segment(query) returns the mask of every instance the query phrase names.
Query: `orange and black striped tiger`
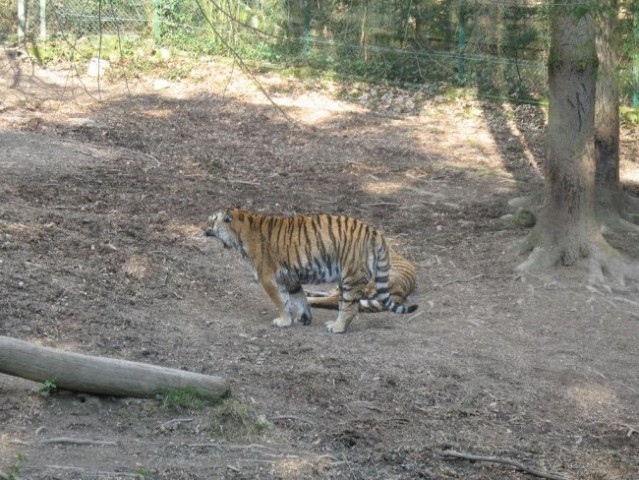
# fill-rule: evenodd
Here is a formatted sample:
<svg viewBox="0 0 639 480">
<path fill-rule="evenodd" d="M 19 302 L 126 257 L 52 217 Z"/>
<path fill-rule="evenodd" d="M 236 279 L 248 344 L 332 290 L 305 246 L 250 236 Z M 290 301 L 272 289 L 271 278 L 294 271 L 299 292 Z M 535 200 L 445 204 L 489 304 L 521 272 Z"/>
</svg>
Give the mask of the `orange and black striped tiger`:
<svg viewBox="0 0 639 480">
<path fill-rule="evenodd" d="M 407 298 L 414 290 L 416 281 L 416 273 L 413 264 L 406 259 L 389 248 L 390 258 L 389 287 L 390 298 L 397 304 L 403 304 Z M 340 291 L 338 287 L 329 292 L 306 291 L 307 301 L 311 307 L 335 310 L 339 309 L 340 297 Z M 370 313 L 382 312 L 387 310 L 383 303 L 375 298 L 376 294 L 375 283 L 372 278 L 368 283 L 365 295 L 359 302 L 359 312 Z"/>
<path fill-rule="evenodd" d="M 280 316 L 273 321 L 273 326 L 288 327 L 296 320 L 308 326 L 312 319 L 311 309 L 301 285 L 338 281 L 340 294 L 338 319 L 325 325 L 330 333 L 344 333 L 359 309 L 360 301 L 365 299 L 379 302 L 388 310 L 397 313 L 409 313 L 416 310 L 416 305 L 406 306 L 400 305 L 393 300 L 389 291 L 389 273 L 391 269 L 388 246 L 383 236 L 374 229 L 358 220 L 349 217 L 320 214 L 301 216 L 264 216 L 241 209 L 227 209 L 210 216 L 205 235 L 219 238 L 225 247 L 237 249 L 245 261 L 251 265 L 256 277 L 278 309 Z M 366 298 L 370 281 L 374 281 L 375 296 L 371 299 Z"/>
</svg>

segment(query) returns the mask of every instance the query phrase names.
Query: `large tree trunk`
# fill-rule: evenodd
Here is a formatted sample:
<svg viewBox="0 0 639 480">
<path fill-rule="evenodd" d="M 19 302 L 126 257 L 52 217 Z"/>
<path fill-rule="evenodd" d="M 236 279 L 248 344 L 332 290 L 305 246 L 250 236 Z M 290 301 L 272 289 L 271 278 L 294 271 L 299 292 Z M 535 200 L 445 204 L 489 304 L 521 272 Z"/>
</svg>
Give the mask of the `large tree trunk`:
<svg viewBox="0 0 639 480">
<path fill-rule="evenodd" d="M 56 350 L 8 337 L 0 336 L 0 373 L 17 376 L 38 382 L 54 381 L 57 387 L 74 391 L 104 395 L 142 397 L 152 397 L 177 389 L 189 389 L 206 399 L 218 399 L 229 392 L 229 383 L 222 378 L 140 363 L 104 357 L 98 357 Z"/>
<path fill-rule="evenodd" d="M 596 185 L 596 200 L 601 223 L 607 228 L 627 228 L 639 232 L 639 227 L 627 221 L 639 221 L 639 204 L 636 199 L 626 194 L 621 188 L 619 170 L 619 144 L 620 132 L 619 109 L 619 88 L 617 74 L 617 50 L 616 33 L 618 1 L 612 1 L 608 9 L 602 12 L 597 21 L 596 45 L 599 62 L 599 73 L 597 77 L 595 120 Z"/>
<path fill-rule="evenodd" d="M 548 64 L 549 82 L 549 113 L 546 144 L 544 204 L 538 222 L 529 239 L 529 247 L 534 248 L 528 260 L 518 267 L 522 271 L 553 266 L 557 264 L 574 265 L 583 260 L 587 261 L 597 279 L 603 279 L 603 273 L 611 273 L 621 281 L 628 274 L 620 254 L 607 244 L 601 233 L 600 226 L 595 214 L 595 142 L 594 120 L 595 114 L 595 86 L 598 66 L 595 43 L 595 27 L 592 15 L 587 12 L 578 14 L 573 7 L 555 7 L 552 23 L 551 46 Z"/>
</svg>

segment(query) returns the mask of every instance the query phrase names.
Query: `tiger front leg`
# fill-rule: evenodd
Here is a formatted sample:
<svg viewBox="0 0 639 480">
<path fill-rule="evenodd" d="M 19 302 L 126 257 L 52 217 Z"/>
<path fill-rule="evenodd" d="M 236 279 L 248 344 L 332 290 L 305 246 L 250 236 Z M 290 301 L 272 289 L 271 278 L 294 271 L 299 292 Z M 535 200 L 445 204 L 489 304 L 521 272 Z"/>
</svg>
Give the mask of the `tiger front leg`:
<svg viewBox="0 0 639 480">
<path fill-rule="evenodd" d="M 260 283 L 277 308 L 279 316 L 272 321 L 273 326 L 281 328 L 291 327 L 293 318 L 291 307 L 291 299 L 288 291 L 285 287 L 278 284 L 272 279 L 268 278 L 260 278 Z"/>
<path fill-rule="evenodd" d="M 301 286 L 297 286 L 289 290 L 290 299 L 296 310 L 295 321 L 300 323 L 304 325 L 310 325 L 312 321 L 312 315 L 311 310 L 304 291 L 302 290 Z"/>
</svg>

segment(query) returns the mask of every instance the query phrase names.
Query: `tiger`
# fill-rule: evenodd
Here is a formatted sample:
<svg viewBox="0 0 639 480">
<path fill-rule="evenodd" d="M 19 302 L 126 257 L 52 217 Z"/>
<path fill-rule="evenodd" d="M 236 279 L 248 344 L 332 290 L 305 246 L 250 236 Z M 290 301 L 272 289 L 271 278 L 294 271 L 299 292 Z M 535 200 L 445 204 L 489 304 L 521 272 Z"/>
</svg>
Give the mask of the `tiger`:
<svg viewBox="0 0 639 480">
<path fill-rule="evenodd" d="M 361 300 L 366 299 L 378 302 L 391 312 L 402 314 L 410 313 L 418 309 L 417 305 L 400 305 L 391 298 L 389 274 L 391 269 L 389 248 L 385 239 L 377 230 L 352 217 L 321 214 L 286 216 L 263 215 L 239 208 L 231 208 L 218 211 L 209 217 L 204 232 L 205 236 L 217 238 L 227 248 L 238 250 L 244 261 L 251 267 L 256 278 L 278 310 L 279 316 L 273 320 L 272 325 L 281 328 L 289 327 L 295 322 L 310 326 L 313 314 L 301 285 L 337 282 L 339 287 L 338 318 L 325 324 L 328 332 L 336 334 L 345 332 L 358 311 Z M 374 298 L 368 299 L 370 281 L 374 286 Z"/>
<path fill-rule="evenodd" d="M 409 295 L 414 291 L 416 280 L 416 273 L 413 264 L 393 250 L 389 248 L 390 258 L 389 291 L 392 300 L 398 304 L 403 304 Z M 340 295 L 339 286 L 329 292 L 305 291 L 309 305 L 315 308 L 335 310 L 339 309 Z M 358 309 L 359 313 L 375 313 L 387 310 L 383 303 L 374 298 L 376 293 L 374 281 L 370 280 L 367 286 L 365 297 L 360 299 Z"/>
</svg>

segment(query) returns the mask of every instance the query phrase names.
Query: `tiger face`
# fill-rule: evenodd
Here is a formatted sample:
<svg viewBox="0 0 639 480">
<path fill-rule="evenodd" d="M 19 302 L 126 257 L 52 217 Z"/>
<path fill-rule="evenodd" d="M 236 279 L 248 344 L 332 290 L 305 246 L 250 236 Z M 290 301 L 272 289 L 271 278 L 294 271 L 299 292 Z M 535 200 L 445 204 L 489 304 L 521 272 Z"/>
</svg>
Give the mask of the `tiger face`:
<svg viewBox="0 0 639 480">
<path fill-rule="evenodd" d="M 214 237 L 220 240 L 225 248 L 240 248 L 241 244 L 240 236 L 240 232 L 238 228 L 237 222 L 233 222 L 234 213 L 236 216 L 238 212 L 237 210 L 226 209 L 217 212 L 208 218 L 207 227 L 204 232 L 205 236 Z"/>
</svg>

